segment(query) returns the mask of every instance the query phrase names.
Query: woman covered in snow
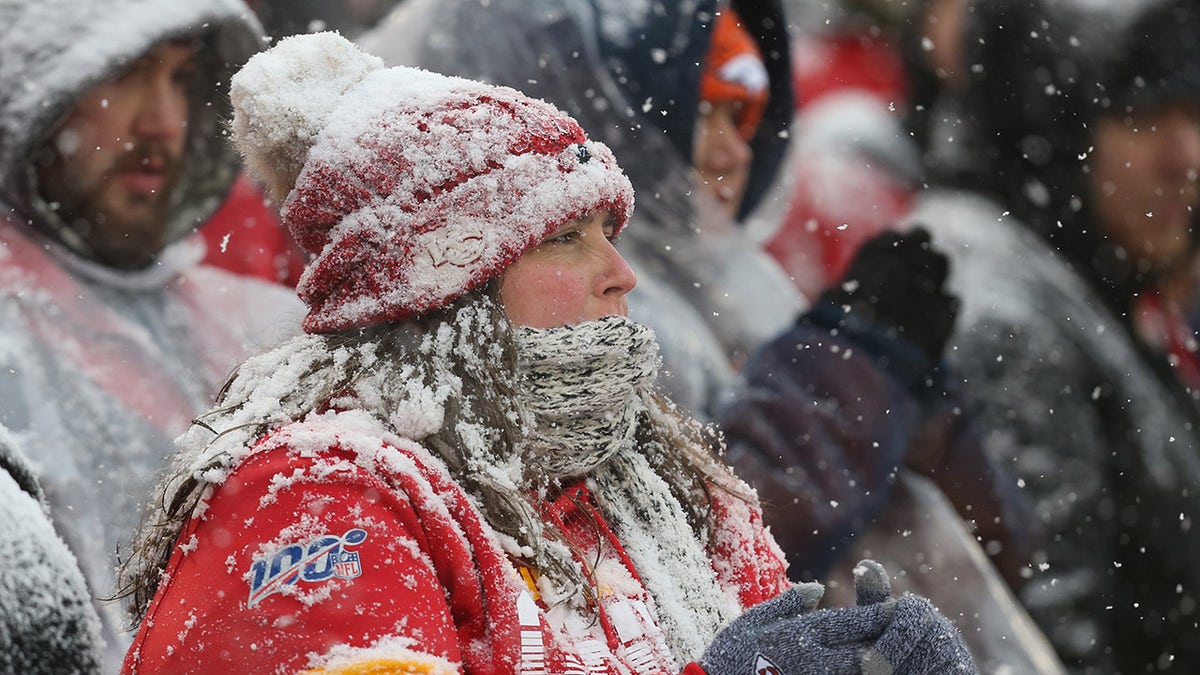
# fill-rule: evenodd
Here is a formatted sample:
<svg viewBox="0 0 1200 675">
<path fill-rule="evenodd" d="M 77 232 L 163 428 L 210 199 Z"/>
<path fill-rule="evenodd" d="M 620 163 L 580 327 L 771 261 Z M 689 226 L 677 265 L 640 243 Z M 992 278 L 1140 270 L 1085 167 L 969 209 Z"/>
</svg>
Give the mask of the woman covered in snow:
<svg viewBox="0 0 1200 675">
<path fill-rule="evenodd" d="M 655 330 L 665 368 L 662 386 L 680 408 L 718 423 L 729 445 L 728 460 L 759 493 L 769 527 L 788 558 L 790 578 L 799 581 L 825 578 L 851 543 L 887 511 L 897 471 L 907 464 L 935 478 L 986 545 L 1002 552 L 996 562 L 1014 578 L 1026 561 L 1020 502 L 1012 480 L 988 466 L 936 368 L 954 321 L 954 298 L 943 292 L 945 259 L 918 233 L 878 241 L 841 282 L 806 310 L 784 301 L 773 278 L 794 294 L 794 286 L 729 213 L 704 187 L 745 185 L 737 215 L 753 221 L 764 215 L 786 149 L 793 104 L 785 17 L 779 2 L 707 0 L 659 4 L 591 0 L 407 0 L 359 42 L 394 65 L 408 65 L 518 88 L 566 110 L 608 145 L 627 172 L 640 199 L 621 252 L 638 274 L 638 289 L 629 295 L 629 316 Z M 746 85 L 766 81 L 766 92 Z M 716 152 L 703 160 L 701 147 Z"/>
<path fill-rule="evenodd" d="M 625 298 L 635 276 L 612 244 L 632 211 L 633 191 L 609 150 L 558 109 L 509 89 L 407 68 L 388 68 L 332 33 L 291 37 L 251 60 L 233 80 L 234 134 L 253 171 L 264 177 L 298 243 L 315 255 L 299 283 L 307 334 L 243 364 L 212 411 L 179 440 L 181 451 L 124 573 L 140 626 L 124 672 L 527 673 L 739 673 L 769 666 L 784 672 L 857 672 L 873 663 L 889 672 L 972 672 L 972 662 L 953 626 L 921 597 L 890 598 L 887 577 L 873 562 L 861 565 L 859 607 L 816 610 L 820 585 L 788 586 L 781 554 L 764 528 L 754 494 L 716 458 L 717 440 L 654 391 L 658 357 L 652 332 L 626 318 Z"/>
</svg>

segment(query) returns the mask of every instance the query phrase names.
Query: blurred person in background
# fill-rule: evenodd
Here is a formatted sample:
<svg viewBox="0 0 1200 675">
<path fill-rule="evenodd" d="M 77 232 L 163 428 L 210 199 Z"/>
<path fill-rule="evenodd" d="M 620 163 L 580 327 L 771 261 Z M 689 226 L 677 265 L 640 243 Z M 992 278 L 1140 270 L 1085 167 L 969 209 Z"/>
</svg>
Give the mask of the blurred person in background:
<svg viewBox="0 0 1200 675">
<path fill-rule="evenodd" d="M 795 328 L 753 355 L 744 372 L 743 386 L 718 418 L 730 444 L 729 460 L 760 490 L 768 522 L 788 553 L 795 578 L 823 578 L 835 589 L 850 589 L 840 562 L 870 553 L 898 572 L 900 586 L 928 595 L 959 618 L 981 671 L 1060 672 L 1055 654 L 1013 594 L 1028 579 L 1029 557 L 1040 536 L 1016 480 L 983 453 L 978 426 L 962 413 L 961 385 L 940 361 L 945 340 L 953 326 L 954 299 L 940 290 L 947 264 L 927 237 L 907 230 L 900 222 L 923 178 L 922 136 L 905 131 L 907 126 L 954 122 L 939 93 L 961 82 L 961 21 L 966 3 L 954 0 L 907 3 L 853 1 L 791 4 L 797 112 L 784 174 L 790 200 L 765 245 L 805 294 L 818 300 Z M 959 581 L 952 589 L 943 582 L 948 575 Z"/>
<path fill-rule="evenodd" d="M 943 287 L 949 265 L 923 228 L 889 229 L 865 242 L 849 262 L 841 282 L 825 290 L 795 324 L 752 355 L 716 420 L 729 445 L 725 458 L 755 488 L 763 503 L 764 518 L 788 557 L 792 579 L 828 579 L 831 586 L 849 594 L 852 581 L 840 575 L 844 561 L 867 552 L 898 573 L 898 586 L 929 597 L 959 622 L 981 672 L 1061 672 L 1052 649 L 1012 594 L 1024 584 L 1031 554 L 1042 537 L 1023 491 L 1006 467 L 986 454 L 979 423 L 963 409 L 963 388 L 944 361 L 945 345 L 955 326 L 958 299 Z"/>
<path fill-rule="evenodd" d="M 962 377 L 970 411 L 984 422 L 988 451 L 1020 477 L 1048 536 L 1020 597 L 1067 665 L 1077 672 L 1196 672 L 1200 666 L 1196 605 L 1200 588 L 1200 538 L 1193 521 L 1200 508 L 1200 409 L 1166 352 L 1138 334 L 1138 302 L 1193 265 L 1196 253 L 1200 158 L 1200 11 L 1194 1 L 1154 1 L 1105 5 L 1074 1 L 999 0 L 974 3 L 969 12 L 965 57 L 969 75 L 960 100 L 966 171 L 945 172 L 933 189 L 921 195 L 911 219 L 927 225 L 953 260 L 949 286 L 964 302 L 949 358 Z"/>
<path fill-rule="evenodd" d="M 247 348 L 295 331 L 299 304 L 285 288 L 236 277 L 200 264 L 205 249 L 194 232 L 222 202 L 239 166 L 221 128 L 229 110 L 224 93 L 233 70 L 260 47 L 261 31 L 250 11 L 238 0 L 102 2 L 6 0 L 0 4 L 0 419 L 20 444 L 44 490 L 56 527 L 78 560 L 93 598 L 111 596 L 117 545 L 127 542 L 173 438 L 204 408 Z M 108 670 L 114 670 L 127 643 L 119 607 L 99 605 Z"/>
</svg>

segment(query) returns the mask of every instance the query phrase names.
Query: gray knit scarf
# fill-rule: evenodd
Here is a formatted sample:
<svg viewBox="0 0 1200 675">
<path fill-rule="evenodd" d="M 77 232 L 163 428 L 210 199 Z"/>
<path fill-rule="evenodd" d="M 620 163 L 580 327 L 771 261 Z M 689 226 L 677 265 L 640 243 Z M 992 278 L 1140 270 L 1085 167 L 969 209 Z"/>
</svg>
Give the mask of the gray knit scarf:
<svg viewBox="0 0 1200 675">
<path fill-rule="evenodd" d="M 631 447 L 639 416 L 645 409 L 641 396 L 652 388 L 658 367 L 658 352 L 652 331 L 630 320 L 620 317 L 610 317 L 597 321 L 546 330 L 518 328 L 515 333 L 518 354 L 523 402 L 537 422 L 524 456 L 538 464 L 548 478 L 562 478 L 578 476 L 595 469 L 624 448 Z"/>
<path fill-rule="evenodd" d="M 515 332 L 521 375 L 521 397 L 536 421 L 524 457 L 551 478 L 584 476 L 604 515 L 619 538 L 653 600 L 653 609 L 679 665 L 697 659 L 719 629 L 739 612 L 736 602 L 724 594 L 717 585 L 704 542 L 696 537 L 678 500 L 645 455 L 663 450 L 659 447 L 638 448 L 634 438 L 641 418 L 653 419 L 664 414 L 650 399 L 660 362 L 653 331 L 624 317 L 609 317 L 597 321 L 546 330 L 519 328 Z"/>
</svg>

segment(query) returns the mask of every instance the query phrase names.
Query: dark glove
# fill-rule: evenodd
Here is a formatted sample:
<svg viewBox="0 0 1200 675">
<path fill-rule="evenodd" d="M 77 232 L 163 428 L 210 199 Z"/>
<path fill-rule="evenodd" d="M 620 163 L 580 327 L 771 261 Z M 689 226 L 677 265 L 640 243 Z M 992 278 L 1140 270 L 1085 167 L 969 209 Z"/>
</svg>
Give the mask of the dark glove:
<svg viewBox="0 0 1200 675">
<path fill-rule="evenodd" d="M 808 673 L 853 674 L 975 673 L 973 663 L 956 630 L 926 599 L 909 595 L 899 600 L 890 599 L 890 585 L 883 567 L 866 559 L 855 568 L 857 607 L 815 610 L 824 589 L 818 584 L 799 584 L 776 598 L 748 610 L 718 634 L 698 662 L 708 675 L 804 675 Z"/>
<path fill-rule="evenodd" d="M 852 259 L 839 283 L 822 294 L 819 301 L 838 305 L 847 318 L 853 316 L 856 322 L 876 325 L 888 333 L 902 337 L 920 349 L 931 363 L 937 363 L 953 328 L 958 309 L 958 299 L 944 290 L 949 264 L 947 257 L 932 246 L 929 233 L 920 226 L 906 233 L 886 231 L 865 242 Z"/>
</svg>

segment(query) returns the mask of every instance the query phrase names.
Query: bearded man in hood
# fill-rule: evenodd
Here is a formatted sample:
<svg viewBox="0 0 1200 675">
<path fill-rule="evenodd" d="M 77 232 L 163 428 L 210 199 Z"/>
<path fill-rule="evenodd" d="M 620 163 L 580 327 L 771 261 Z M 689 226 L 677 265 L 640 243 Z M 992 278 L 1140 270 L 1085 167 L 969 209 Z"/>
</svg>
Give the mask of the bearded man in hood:
<svg viewBox="0 0 1200 675">
<path fill-rule="evenodd" d="M 204 248 L 194 233 L 222 202 L 238 170 L 237 156 L 222 137 L 229 75 L 262 45 L 261 27 L 241 0 L 78 2 L 74 0 L 5 0 L 0 3 L 0 421 L 20 441 L 45 492 L 56 527 L 78 560 L 100 613 L 111 667 L 125 649 L 119 609 L 100 600 L 111 595 L 116 550 L 130 535 L 163 458 L 193 415 L 206 407 L 230 368 L 252 348 L 297 331 L 298 304 L 287 290 L 201 266 Z"/>
</svg>

